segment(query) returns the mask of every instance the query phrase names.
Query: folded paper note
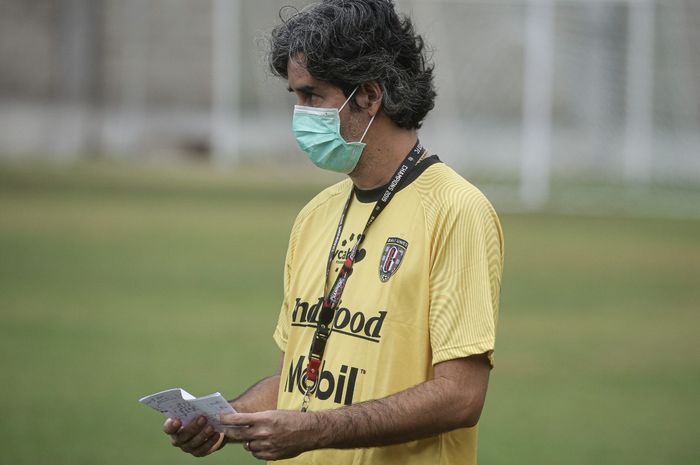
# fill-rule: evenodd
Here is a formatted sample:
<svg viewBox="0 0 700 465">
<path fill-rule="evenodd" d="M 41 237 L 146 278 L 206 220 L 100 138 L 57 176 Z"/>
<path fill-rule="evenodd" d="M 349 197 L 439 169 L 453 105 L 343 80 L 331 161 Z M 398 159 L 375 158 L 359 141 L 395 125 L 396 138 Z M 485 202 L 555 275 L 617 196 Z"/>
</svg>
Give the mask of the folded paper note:
<svg viewBox="0 0 700 465">
<path fill-rule="evenodd" d="M 208 421 L 217 431 L 222 432 L 224 427 L 219 422 L 220 415 L 225 414 L 236 413 L 229 403 L 217 392 L 204 397 L 196 398 L 183 389 L 178 388 L 174 388 L 147 396 L 140 399 L 139 402 L 149 406 L 170 418 L 181 420 L 183 426 L 201 416 L 206 416 Z"/>
</svg>

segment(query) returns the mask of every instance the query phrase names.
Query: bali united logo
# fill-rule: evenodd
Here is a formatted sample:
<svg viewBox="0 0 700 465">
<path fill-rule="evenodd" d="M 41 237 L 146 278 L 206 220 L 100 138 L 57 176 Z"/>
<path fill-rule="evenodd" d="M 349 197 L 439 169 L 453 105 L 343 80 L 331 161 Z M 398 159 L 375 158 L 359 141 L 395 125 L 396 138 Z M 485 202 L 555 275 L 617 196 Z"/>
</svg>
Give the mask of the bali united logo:
<svg viewBox="0 0 700 465">
<path fill-rule="evenodd" d="M 408 246 L 408 242 L 396 237 L 390 237 L 386 243 L 381 258 L 379 266 L 379 274 L 381 282 L 387 282 L 399 267 L 406 252 Z"/>
</svg>

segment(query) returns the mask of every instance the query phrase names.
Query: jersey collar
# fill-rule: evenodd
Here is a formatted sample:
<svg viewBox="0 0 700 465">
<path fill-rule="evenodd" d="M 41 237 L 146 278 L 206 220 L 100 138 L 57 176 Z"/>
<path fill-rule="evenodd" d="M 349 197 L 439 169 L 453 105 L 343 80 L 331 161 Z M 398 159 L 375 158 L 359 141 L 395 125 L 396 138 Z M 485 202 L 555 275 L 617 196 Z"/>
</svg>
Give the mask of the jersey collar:
<svg viewBox="0 0 700 465">
<path fill-rule="evenodd" d="M 441 161 L 437 155 L 431 155 L 420 162 L 406 177 L 404 182 L 402 182 L 397 191 L 398 192 L 418 178 L 427 168 L 436 163 L 441 163 Z M 389 183 L 372 189 L 363 190 L 353 186 L 355 197 L 360 203 L 370 203 L 378 201 L 383 192 L 385 191 Z"/>
</svg>

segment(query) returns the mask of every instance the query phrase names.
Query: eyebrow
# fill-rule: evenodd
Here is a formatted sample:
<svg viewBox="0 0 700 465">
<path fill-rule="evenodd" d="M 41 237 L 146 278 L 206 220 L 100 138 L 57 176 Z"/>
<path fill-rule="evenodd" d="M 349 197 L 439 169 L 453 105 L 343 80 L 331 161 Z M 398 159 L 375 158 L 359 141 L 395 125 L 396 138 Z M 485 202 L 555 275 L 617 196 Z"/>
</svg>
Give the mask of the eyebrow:
<svg viewBox="0 0 700 465">
<path fill-rule="evenodd" d="M 293 92 L 312 93 L 316 88 L 313 86 L 309 85 L 305 85 L 296 89 L 292 89 L 291 86 L 287 88 L 289 92 Z"/>
</svg>

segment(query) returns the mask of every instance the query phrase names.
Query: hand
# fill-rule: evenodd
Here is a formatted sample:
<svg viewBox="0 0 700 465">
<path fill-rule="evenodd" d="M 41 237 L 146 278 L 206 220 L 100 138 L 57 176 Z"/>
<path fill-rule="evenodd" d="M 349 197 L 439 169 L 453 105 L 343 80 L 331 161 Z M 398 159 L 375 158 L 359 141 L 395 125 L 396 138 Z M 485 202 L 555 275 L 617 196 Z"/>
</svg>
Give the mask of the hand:
<svg viewBox="0 0 700 465">
<path fill-rule="evenodd" d="M 258 459 L 265 460 L 276 460 L 294 457 L 303 452 L 313 449 L 318 433 L 314 429 L 316 423 L 314 414 L 280 410 L 273 410 L 255 413 L 239 413 L 222 415 L 220 419 L 221 424 L 227 427 L 224 434 L 228 442 L 239 442 Z"/>
<path fill-rule="evenodd" d="M 223 434 L 215 431 L 211 425 L 207 425 L 206 417 L 200 417 L 183 428 L 182 424 L 179 420 L 167 419 L 163 426 L 163 431 L 170 436 L 172 445 L 196 457 L 204 457 L 218 450 L 223 446 L 225 438 Z"/>
</svg>

